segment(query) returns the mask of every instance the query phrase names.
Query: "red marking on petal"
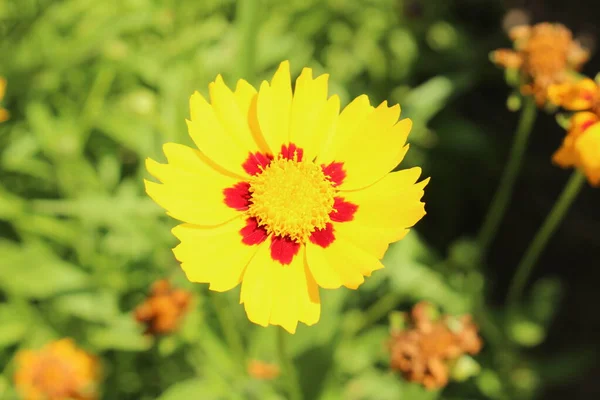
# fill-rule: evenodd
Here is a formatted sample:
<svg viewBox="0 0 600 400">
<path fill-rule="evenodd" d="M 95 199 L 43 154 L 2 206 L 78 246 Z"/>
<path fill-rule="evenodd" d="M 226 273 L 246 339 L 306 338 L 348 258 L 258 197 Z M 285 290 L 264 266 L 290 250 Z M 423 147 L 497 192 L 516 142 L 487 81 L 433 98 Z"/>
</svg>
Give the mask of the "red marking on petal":
<svg viewBox="0 0 600 400">
<path fill-rule="evenodd" d="M 278 261 L 284 265 L 289 265 L 298 252 L 300 247 L 300 244 L 292 240 L 288 237 L 277 236 L 273 236 L 270 249 L 272 259 Z"/>
<path fill-rule="evenodd" d="M 238 232 L 241 234 L 243 243 L 249 245 L 255 245 L 259 244 L 263 242 L 268 238 L 268 234 L 265 228 L 258 225 L 257 219 L 252 217 L 246 220 L 246 225 Z"/>
<path fill-rule="evenodd" d="M 346 172 L 343 168 L 343 162 L 333 162 L 328 165 L 322 164 L 321 167 L 324 174 L 326 176 L 330 179 L 334 187 L 336 187 L 342 184 L 346 176 Z"/>
<path fill-rule="evenodd" d="M 250 153 L 247 159 L 242 165 L 245 171 L 250 175 L 256 175 L 262 172 L 270 163 L 273 158 L 273 156 L 269 154 L 260 153 L 259 151 L 255 153 Z"/>
<path fill-rule="evenodd" d="M 590 101 L 594 100 L 595 96 L 596 93 L 588 90 L 584 90 L 583 92 L 582 90 L 581 97 L 585 100 Z"/>
<path fill-rule="evenodd" d="M 313 232 L 310 237 L 311 242 L 324 248 L 328 247 L 332 243 L 334 242 L 335 238 L 333 227 L 332 223 L 327 223 L 325 229 L 318 229 Z"/>
<path fill-rule="evenodd" d="M 296 161 L 300 162 L 301 160 L 302 162 L 303 154 L 303 150 L 302 148 L 298 148 L 295 144 L 291 143 L 287 146 L 283 145 L 281 149 L 281 154 L 283 158 L 290 160 L 295 160 L 294 156 L 297 156 Z"/>
<path fill-rule="evenodd" d="M 251 202 L 251 193 L 249 192 L 250 184 L 247 182 L 239 182 L 232 187 L 223 190 L 225 204 L 229 207 L 239 211 L 243 211 L 247 210 Z"/>
<path fill-rule="evenodd" d="M 344 198 L 340 197 L 335 197 L 334 200 L 333 210 L 330 212 L 329 216 L 332 221 L 339 222 L 347 222 L 353 220 L 353 217 L 358 208 L 358 206 L 345 200 Z"/>
<path fill-rule="evenodd" d="M 585 131 L 587 129 L 591 126 L 595 124 L 595 123 L 599 121 L 590 120 L 587 120 L 581 124 L 581 132 Z"/>
</svg>

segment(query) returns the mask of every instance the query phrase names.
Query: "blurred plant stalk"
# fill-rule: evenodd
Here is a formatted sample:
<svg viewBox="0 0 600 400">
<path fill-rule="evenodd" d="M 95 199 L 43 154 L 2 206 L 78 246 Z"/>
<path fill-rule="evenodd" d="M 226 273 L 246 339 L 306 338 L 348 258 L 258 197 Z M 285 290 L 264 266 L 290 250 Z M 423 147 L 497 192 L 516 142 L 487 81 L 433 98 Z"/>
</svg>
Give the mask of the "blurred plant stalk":
<svg viewBox="0 0 600 400">
<path fill-rule="evenodd" d="M 241 0 L 237 2 L 236 17 L 236 21 L 238 33 L 238 52 L 236 74 L 238 78 L 242 78 L 252 82 L 255 75 L 255 65 L 257 46 L 258 23 L 259 7 L 259 0 Z"/>
<path fill-rule="evenodd" d="M 549 240 L 565 216 L 573 202 L 581 190 L 586 180 L 585 175 L 577 169 L 572 174 L 565 186 L 561 194 L 539 230 L 530 244 L 525 254 L 518 265 L 508 290 L 507 301 L 508 309 L 509 313 L 514 311 L 521 298 L 525 286 L 541 253 L 546 246 Z"/>
<path fill-rule="evenodd" d="M 487 213 L 478 236 L 478 241 L 480 248 L 480 255 L 482 260 L 485 259 L 486 254 L 497 233 L 500 224 L 502 220 L 513 193 L 516 180 L 521 167 L 522 161 L 537 114 L 537 108 L 533 97 L 527 95 L 524 100 L 520 118 L 507 165 L 505 169 L 499 185 Z"/>
<path fill-rule="evenodd" d="M 286 341 L 288 334 L 283 328 L 277 326 L 277 351 L 279 362 L 281 366 L 283 374 L 283 377 L 286 381 L 289 398 L 289 400 L 302 400 L 303 398 L 301 388 L 295 368 L 288 354 L 286 347 Z"/>
</svg>

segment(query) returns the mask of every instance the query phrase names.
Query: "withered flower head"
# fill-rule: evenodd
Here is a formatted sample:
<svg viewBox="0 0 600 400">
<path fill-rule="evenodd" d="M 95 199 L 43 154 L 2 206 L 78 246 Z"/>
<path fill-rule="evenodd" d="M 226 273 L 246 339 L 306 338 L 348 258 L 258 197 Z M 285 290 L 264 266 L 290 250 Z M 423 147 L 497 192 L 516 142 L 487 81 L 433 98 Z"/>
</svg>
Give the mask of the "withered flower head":
<svg viewBox="0 0 600 400">
<path fill-rule="evenodd" d="M 256 379 L 265 380 L 270 380 L 278 377 L 280 373 L 279 365 L 264 362 L 257 360 L 251 360 L 248 366 L 248 374 L 252 377 Z"/>
<path fill-rule="evenodd" d="M 445 386 L 448 382 L 450 364 L 466 353 L 475 354 L 480 351 L 482 344 L 477 328 L 468 315 L 457 318 L 446 316 L 435 318 L 436 309 L 428 303 L 422 302 L 414 306 L 411 315 L 408 328 L 397 332 L 393 332 L 390 343 L 391 363 L 391 368 L 400 371 L 407 380 L 420 383 L 428 389 L 437 389 Z"/>
<path fill-rule="evenodd" d="M 573 72 L 580 69 L 583 64 L 589 59 L 589 52 L 582 47 L 578 41 L 574 40 L 571 31 L 561 24 L 540 23 L 532 26 L 523 25 L 514 27 L 509 31 L 509 35 L 514 44 L 514 50 L 504 49 L 495 50 L 492 54 L 492 61 L 498 65 L 508 69 L 519 69 L 521 77 L 521 92 L 525 95 L 533 95 L 538 106 L 543 106 L 547 100 L 547 92 L 550 85 L 569 81 Z"/>
<path fill-rule="evenodd" d="M 99 377 L 99 367 L 96 358 L 77 348 L 71 339 L 62 339 L 50 343 L 38 351 L 30 350 L 21 350 L 16 357 L 17 368 L 14 378 L 16 388 L 24 400 L 92 400 L 97 399 L 97 384 Z"/>
<path fill-rule="evenodd" d="M 150 296 L 141 304 L 137 307 L 134 314 L 137 321 L 146 324 L 146 333 L 155 334 L 167 334 L 173 332 L 178 328 L 179 324 L 189 307 L 191 299 L 191 294 L 181 289 L 172 288 L 171 284 L 166 280 L 159 280 L 153 284 Z"/>
</svg>

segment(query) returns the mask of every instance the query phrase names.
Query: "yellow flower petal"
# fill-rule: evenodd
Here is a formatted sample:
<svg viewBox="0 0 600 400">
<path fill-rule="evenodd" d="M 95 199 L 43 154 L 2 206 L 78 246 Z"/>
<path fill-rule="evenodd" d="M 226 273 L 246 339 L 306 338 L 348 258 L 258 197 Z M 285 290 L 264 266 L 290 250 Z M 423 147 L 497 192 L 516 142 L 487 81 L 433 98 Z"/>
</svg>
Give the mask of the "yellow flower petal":
<svg viewBox="0 0 600 400">
<path fill-rule="evenodd" d="M 250 85 L 244 81 L 240 81 L 235 93 L 228 88 L 219 74 L 214 82 L 209 85 L 210 98 L 212 107 L 219 121 L 226 131 L 229 136 L 234 139 L 236 143 L 242 144 L 244 149 L 251 152 L 255 152 L 261 150 L 254 138 L 248 123 L 248 114 L 251 106 L 252 100 L 256 94 L 256 90 Z"/>
<path fill-rule="evenodd" d="M 420 201 L 423 195 L 423 188 L 429 182 L 429 178 L 417 184 L 416 182 L 421 173 L 419 166 L 409 169 L 390 173 L 378 182 L 362 190 L 344 193 L 345 198 L 349 201 L 358 205 L 358 209 L 354 216 L 353 221 L 347 222 L 388 231 L 391 237 L 401 237 L 405 229 L 411 227 L 425 215 L 424 204 Z"/>
<path fill-rule="evenodd" d="M 354 221 L 346 223 L 334 223 L 335 235 L 351 242 L 356 246 L 372 254 L 379 259 L 382 259 L 389 246 L 389 244 L 400 240 L 409 232 L 409 229 L 401 229 L 395 230 L 381 229 L 362 225 Z"/>
<path fill-rule="evenodd" d="M 351 289 L 357 289 L 364 281 L 364 276 L 370 276 L 373 271 L 384 267 L 374 255 L 368 253 L 342 237 L 336 235 L 336 239 L 326 248 L 307 242 L 306 249 L 307 264 L 317 283 L 321 287 L 329 289 L 339 288 L 342 285 Z"/>
<path fill-rule="evenodd" d="M 208 103 L 200 93 L 195 92 L 190 99 L 191 120 L 186 121 L 188 126 L 188 130 L 192 139 L 201 152 L 217 164 L 228 171 L 237 175 L 241 178 L 247 175 L 242 166 L 244 162 L 248 157 L 251 149 L 247 148 L 244 143 L 240 142 L 238 138 L 230 134 L 218 118 L 214 108 Z"/>
<path fill-rule="evenodd" d="M 239 231 L 245 226 L 245 218 L 238 218 L 228 223 L 215 229 L 208 229 L 190 224 L 180 224 L 171 231 L 182 242 L 173 249 L 176 258 L 180 261 L 187 278 L 192 282 L 209 283 L 210 290 L 221 292 L 234 288 L 241 280 L 244 269 L 257 250 L 259 246 L 249 246 L 242 243 Z"/>
<path fill-rule="evenodd" d="M 333 161 L 343 161 L 347 176 L 339 190 L 354 190 L 363 188 L 377 181 L 400 163 L 407 150 L 405 144 L 412 125 L 409 119 L 398 120 L 400 113 L 400 106 L 388 107 L 386 101 L 374 110 L 365 102 L 360 101 L 352 107 L 353 112 L 342 112 L 339 119 L 338 128 L 333 138 L 331 146 L 333 151 L 323 157 L 319 157 L 319 161 L 326 164 Z"/>
<path fill-rule="evenodd" d="M 317 163 L 328 164 L 336 159 L 338 148 L 342 143 L 341 137 L 350 135 L 357 127 L 374 109 L 370 104 L 368 96 L 361 95 L 348 104 L 340 113 L 335 131 L 328 137 L 317 157 Z M 344 161 L 340 159 L 339 161 Z"/>
<path fill-rule="evenodd" d="M 553 154 L 552 158 L 552 162 L 557 165 L 563 168 L 567 168 L 571 167 L 575 165 L 577 161 L 577 157 L 575 153 L 573 144 L 574 142 L 574 137 L 566 136 L 563 141 L 559 149 Z"/>
<path fill-rule="evenodd" d="M 320 303 L 317 285 L 305 267 L 303 257 L 299 256 L 295 257 L 290 265 L 282 265 L 271 258 L 269 245 L 261 245 L 256 255 L 251 261 L 244 275 L 240 299 L 244 306 L 249 319 L 256 324 L 264 326 L 271 325 L 279 325 L 291 333 L 295 333 L 298 321 L 311 325 L 318 321 L 320 314 Z"/>
<path fill-rule="evenodd" d="M 594 186 L 600 185 L 600 123 L 596 123 L 587 129 L 575 142 L 575 148 L 579 158 L 578 163 L 585 173 L 590 183 Z"/>
<path fill-rule="evenodd" d="M 592 108 L 600 95 L 600 90 L 597 84 L 593 79 L 586 78 L 574 83 L 570 82 L 552 85 L 548 88 L 548 97 L 551 102 L 564 108 L 570 110 L 587 110 Z"/>
<path fill-rule="evenodd" d="M 166 144 L 164 149 L 170 164 L 161 164 L 148 158 L 146 164 L 148 171 L 163 184 L 145 181 L 147 194 L 175 218 L 185 222 L 208 226 L 218 225 L 239 216 L 239 212 L 225 205 L 223 190 L 235 184 L 237 180 L 219 173 L 201 160 L 199 152 L 188 147 L 175 144 Z"/>
<path fill-rule="evenodd" d="M 339 111 L 339 98 L 335 96 L 328 100 L 327 96 L 328 88 L 328 75 L 322 75 L 313 80 L 311 68 L 305 68 L 296 81 L 292 103 L 290 129 L 290 142 L 303 149 L 305 159 L 311 160 L 315 158 L 337 122 Z"/>
<path fill-rule="evenodd" d="M 255 88 L 246 81 L 242 79 L 238 80 L 238 81 L 234 95 L 239 108 L 243 113 L 254 142 L 255 142 L 262 153 L 269 153 L 269 149 L 263 136 L 260 130 L 257 114 L 257 92 Z"/>
<path fill-rule="evenodd" d="M 257 102 L 257 113 L 261 131 L 272 154 L 277 154 L 281 150 L 281 146 L 289 142 L 290 112 L 291 114 L 292 94 L 290 68 L 288 60 L 281 63 L 270 84 L 265 81 L 261 84 L 258 95 Z"/>
</svg>

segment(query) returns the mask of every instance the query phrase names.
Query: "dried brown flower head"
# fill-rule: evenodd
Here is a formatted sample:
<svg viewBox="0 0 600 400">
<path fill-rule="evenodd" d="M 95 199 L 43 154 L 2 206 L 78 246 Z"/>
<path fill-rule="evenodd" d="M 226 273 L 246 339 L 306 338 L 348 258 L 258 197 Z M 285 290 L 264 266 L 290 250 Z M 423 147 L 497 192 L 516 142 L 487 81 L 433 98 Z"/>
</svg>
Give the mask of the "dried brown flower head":
<svg viewBox="0 0 600 400">
<path fill-rule="evenodd" d="M 14 377 L 15 385 L 23 400 L 64 400 L 68 399 L 77 400 L 93 400 L 97 398 L 97 384 L 99 377 L 98 361 L 92 356 L 77 348 L 71 339 L 63 339 L 50 343 L 38 351 L 30 350 L 21 350 L 16 357 L 17 369 Z"/>
<path fill-rule="evenodd" d="M 248 374 L 252 377 L 256 379 L 265 380 L 270 380 L 278 377 L 280 373 L 279 365 L 264 362 L 257 360 L 251 360 L 248 365 Z"/>
<path fill-rule="evenodd" d="M 393 333 L 390 343 L 391 363 L 392 368 L 401 372 L 405 378 L 411 381 L 420 383 L 428 389 L 437 389 L 446 385 L 449 378 L 449 364 L 457 359 L 465 353 L 474 354 L 478 353 L 483 346 L 476 327 L 469 316 L 455 318 L 447 316 L 437 319 L 433 318 L 435 310 L 429 303 L 421 302 L 414 306 L 411 315 L 411 320 L 408 329 Z"/>
<path fill-rule="evenodd" d="M 522 77 L 522 83 L 521 90 L 524 95 L 533 95 L 539 107 L 546 103 L 548 88 L 552 85 L 568 81 L 572 72 L 580 69 L 583 64 L 589 59 L 589 51 L 582 48 L 578 41 L 573 39 L 571 31 L 561 24 L 540 23 L 532 26 L 523 25 L 514 27 L 510 30 L 509 35 L 514 44 L 514 50 L 504 49 L 495 50 L 492 54 L 492 61 L 498 65 L 510 69 L 519 69 Z"/>
<path fill-rule="evenodd" d="M 182 318 L 185 314 L 189 306 L 191 299 L 191 294 L 181 289 L 172 288 L 171 284 L 166 280 L 159 280 L 153 284 L 151 295 L 141 304 L 136 309 L 134 314 L 137 321 L 146 324 L 146 333 L 155 334 L 169 334 L 177 329 Z"/>
</svg>

